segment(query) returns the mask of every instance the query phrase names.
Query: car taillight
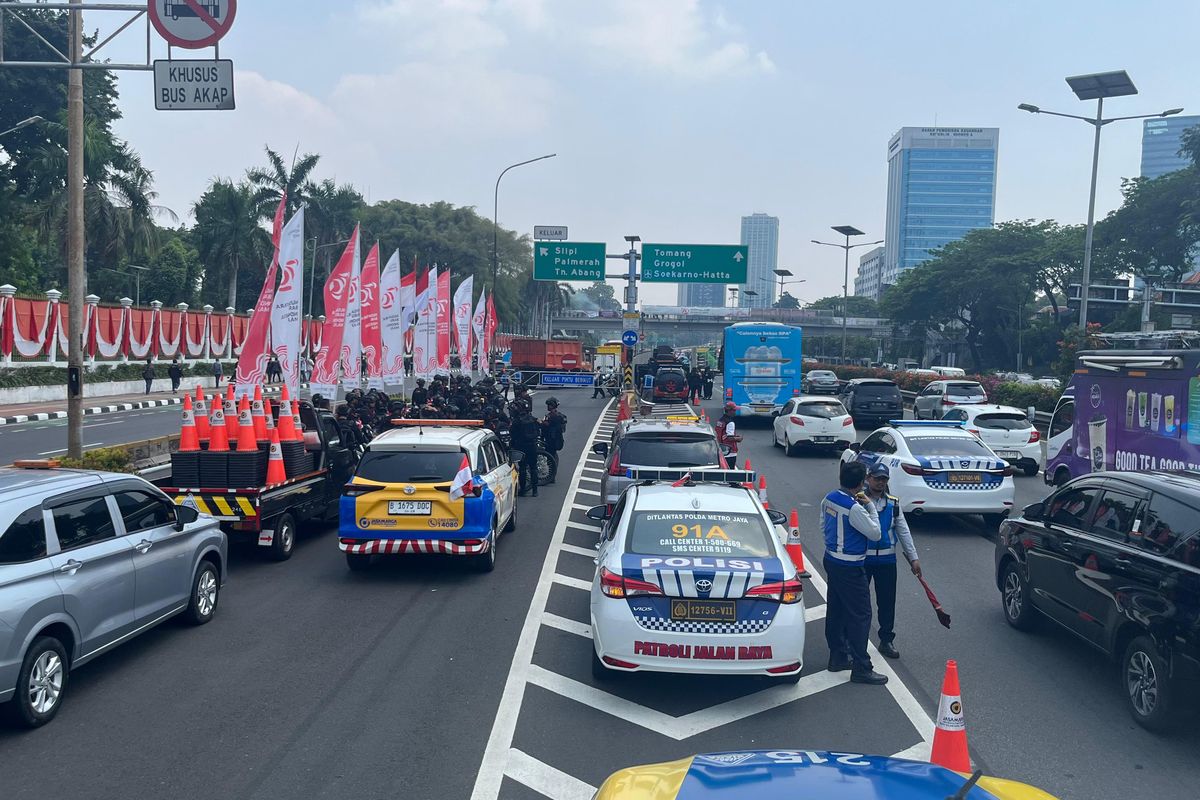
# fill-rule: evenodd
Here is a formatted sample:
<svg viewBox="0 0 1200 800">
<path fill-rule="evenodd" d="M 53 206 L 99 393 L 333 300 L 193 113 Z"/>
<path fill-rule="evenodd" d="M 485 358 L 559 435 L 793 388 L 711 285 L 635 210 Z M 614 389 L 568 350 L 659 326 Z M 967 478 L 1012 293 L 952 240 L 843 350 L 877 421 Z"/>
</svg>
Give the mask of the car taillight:
<svg viewBox="0 0 1200 800">
<path fill-rule="evenodd" d="M 789 418 L 792 423 L 799 426 L 805 426 L 802 418 L 795 416 L 790 416 Z"/>
<path fill-rule="evenodd" d="M 943 397 L 943 405 L 952 406 L 958 404 L 954 401 L 948 399 L 948 397 Z"/>
<path fill-rule="evenodd" d="M 802 598 L 802 585 L 799 580 L 791 579 L 780 582 L 767 583 L 751 588 L 745 593 L 747 597 L 758 599 L 774 600 L 783 604 L 793 604 L 799 602 Z"/>
<path fill-rule="evenodd" d="M 619 448 L 615 448 L 612 452 L 611 461 L 609 467 L 608 474 L 611 476 L 620 476 L 626 474 L 621 465 L 620 452 Z"/>
<path fill-rule="evenodd" d="M 343 488 L 342 495 L 348 497 L 356 497 L 385 488 L 384 486 L 362 484 L 364 485 L 352 484 L 346 484 Z"/>
<path fill-rule="evenodd" d="M 843 422 L 843 426 L 853 426 L 853 421 L 852 417 L 846 416 Z"/>
<path fill-rule="evenodd" d="M 1040 441 L 1040 433 L 1037 429 L 1032 429 L 1027 443 L 1035 443 Z"/>
<path fill-rule="evenodd" d="M 909 464 L 902 464 L 901 467 L 904 472 L 911 475 L 922 476 L 929 474 L 929 471 L 922 467 Z"/>
<path fill-rule="evenodd" d="M 600 571 L 600 585 L 602 593 L 609 597 L 620 599 L 639 596 L 664 596 L 661 588 L 655 584 L 636 579 L 628 578 L 602 567 Z"/>
<path fill-rule="evenodd" d="M 980 433 L 978 429 L 967 429 L 967 432 L 977 437 L 979 437 Z"/>
</svg>

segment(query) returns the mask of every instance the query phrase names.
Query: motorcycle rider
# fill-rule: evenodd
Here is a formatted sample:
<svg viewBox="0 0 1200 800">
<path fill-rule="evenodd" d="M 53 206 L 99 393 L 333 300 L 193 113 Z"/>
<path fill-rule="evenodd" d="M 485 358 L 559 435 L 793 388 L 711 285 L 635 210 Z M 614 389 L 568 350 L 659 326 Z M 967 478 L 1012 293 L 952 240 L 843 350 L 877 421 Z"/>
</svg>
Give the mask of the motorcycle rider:
<svg viewBox="0 0 1200 800">
<path fill-rule="evenodd" d="M 538 478 L 536 466 L 539 434 L 541 429 L 538 420 L 532 415 L 529 401 L 523 400 L 513 400 L 511 405 L 514 415 L 511 425 L 511 448 L 524 453 L 519 466 L 519 476 L 520 488 L 517 496 L 529 494 L 535 497 L 538 495 Z"/>
<path fill-rule="evenodd" d="M 565 444 L 565 432 L 567 424 L 567 417 L 559 411 L 559 401 L 554 397 L 550 397 L 545 401 L 547 408 L 547 413 L 542 422 L 544 437 L 545 449 L 554 456 L 550 461 L 550 473 L 548 483 L 555 483 L 559 458 L 558 454 Z"/>
</svg>

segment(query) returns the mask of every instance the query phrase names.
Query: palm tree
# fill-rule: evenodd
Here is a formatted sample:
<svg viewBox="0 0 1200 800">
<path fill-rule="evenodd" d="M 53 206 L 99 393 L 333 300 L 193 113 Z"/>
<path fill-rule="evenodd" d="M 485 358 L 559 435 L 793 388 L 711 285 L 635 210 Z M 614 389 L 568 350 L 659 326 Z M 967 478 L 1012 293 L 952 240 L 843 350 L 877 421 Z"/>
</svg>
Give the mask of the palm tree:
<svg viewBox="0 0 1200 800">
<path fill-rule="evenodd" d="M 253 187 L 245 182 L 237 184 L 224 179 L 215 179 L 193 208 L 196 223 L 193 233 L 196 248 L 205 267 L 205 282 L 206 294 L 211 297 L 212 280 L 223 275 L 227 289 L 227 306 L 236 307 L 239 273 L 243 266 L 265 260 L 270 243 L 268 234 L 260 227 L 260 215 Z"/>
<path fill-rule="evenodd" d="M 290 170 L 276 152 L 267 147 L 265 149 L 269 165 L 267 169 L 255 168 L 248 170 L 247 178 L 255 188 L 254 199 L 259 209 L 260 216 L 265 219 L 272 219 L 281 198 L 286 192 L 285 216 L 290 217 L 301 203 L 309 200 L 307 191 L 311 184 L 308 177 L 321 158 L 319 154 L 306 154 L 293 164 Z"/>
</svg>

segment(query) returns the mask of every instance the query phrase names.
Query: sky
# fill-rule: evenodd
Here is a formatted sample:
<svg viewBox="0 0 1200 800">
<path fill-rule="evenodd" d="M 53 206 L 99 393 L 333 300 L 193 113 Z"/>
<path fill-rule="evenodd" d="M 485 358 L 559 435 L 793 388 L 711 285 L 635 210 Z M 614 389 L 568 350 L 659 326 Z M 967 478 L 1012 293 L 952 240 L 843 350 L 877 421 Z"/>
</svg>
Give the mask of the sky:
<svg viewBox="0 0 1200 800">
<path fill-rule="evenodd" d="M 657 242 L 738 243 L 741 216 L 761 211 L 780 217 L 779 264 L 808 281 L 789 290 L 804 301 L 842 292 L 842 252 L 809 243 L 834 236 L 829 226 L 849 224 L 883 238 L 888 138 L 902 126 L 1000 127 L 996 220 L 1053 218 L 1072 224 L 1086 220 L 1092 127 L 1082 122 L 1017 111 L 1018 102 L 1081 115 L 1095 110 L 1072 95 L 1064 76 L 1126 68 L 1141 94 L 1109 101 L 1106 113 L 1131 116 L 1180 106 L 1200 114 L 1200 3 L 1098 0 L 824 3 L 790 0 L 243 0 L 219 54 L 236 62 L 236 112 L 155 112 L 149 74 L 121 72 L 119 135 L 128 139 L 154 174 L 161 202 L 189 222 L 191 205 L 213 177 L 238 177 L 264 162 L 263 149 L 321 153 L 316 176 L 354 184 L 371 201 L 450 202 L 492 216 L 495 177 L 509 164 L 553 152 L 557 157 L 508 172 L 500 188 L 499 222 L 527 234 L 537 225 L 566 225 L 573 241 L 607 241 L 609 253 L 624 251 L 628 233 Z M 1098 219 L 1120 204 L 1120 179 L 1139 173 L 1141 123 L 1127 120 L 1104 128 L 1097 202 Z M 145 28 L 133 27 L 104 50 L 114 60 L 145 58 Z M 674 285 L 643 286 L 642 302 L 674 304 Z M 122 18 L 108 12 L 91 14 L 86 24 L 106 35 Z M 153 34 L 153 56 L 166 58 L 166 44 Z M 176 51 L 173 56 L 211 58 L 213 51 Z"/>
</svg>

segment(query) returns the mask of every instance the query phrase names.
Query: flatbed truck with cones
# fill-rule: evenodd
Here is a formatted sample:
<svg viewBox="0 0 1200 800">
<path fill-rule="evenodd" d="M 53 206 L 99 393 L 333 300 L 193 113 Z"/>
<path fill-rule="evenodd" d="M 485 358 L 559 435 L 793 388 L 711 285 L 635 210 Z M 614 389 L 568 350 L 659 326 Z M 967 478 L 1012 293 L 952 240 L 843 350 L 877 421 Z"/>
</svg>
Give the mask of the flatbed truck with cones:
<svg viewBox="0 0 1200 800">
<path fill-rule="evenodd" d="M 188 506 L 219 521 L 222 528 L 232 540 L 250 540 L 268 550 L 269 557 L 280 562 L 291 557 L 301 525 L 316 528 L 336 522 L 342 489 L 353 476 L 358 457 L 354 449 L 344 443 L 333 414 L 297 400 L 288 415 L 281 410 L 290 404 L 286 399 L 277 404 L 256 399 L 262 410 L 264 427 L 274 436 L 267 449 L 266 479 L 235 480 L 235 464 L 225 467 L 225 481 L 196 479 L 196 472 L 189 473 L 180 454 L 173 454 L 172 474 L 154 481 L 176 504 Z M 237 458 L 239 450 L 230 440 L 228 450 L 215 449 L 211 432 L 207 442 L 200 440 L 198 458 L 219 461 L 222 455 L 228 462 Z M 260 441 L 251 433 L 246 437 L 253 445 L 255 469 L 261 466 Z M 209 431 L 215 429 L 224 409 L 217 410 L 221 399 L 216 397 Z M 284 446 L 292 457 L 284 467 Z M 184 423 L 186 432 L 189 409 L 185 404 Z M 285 433 L 287 441 L 281 446 L 279 433 Z M 277 424 L 283 415 L 287 417 L 285 426 Z M 273 425 L 265 423 L 268 412 Z"/>
</svg>

